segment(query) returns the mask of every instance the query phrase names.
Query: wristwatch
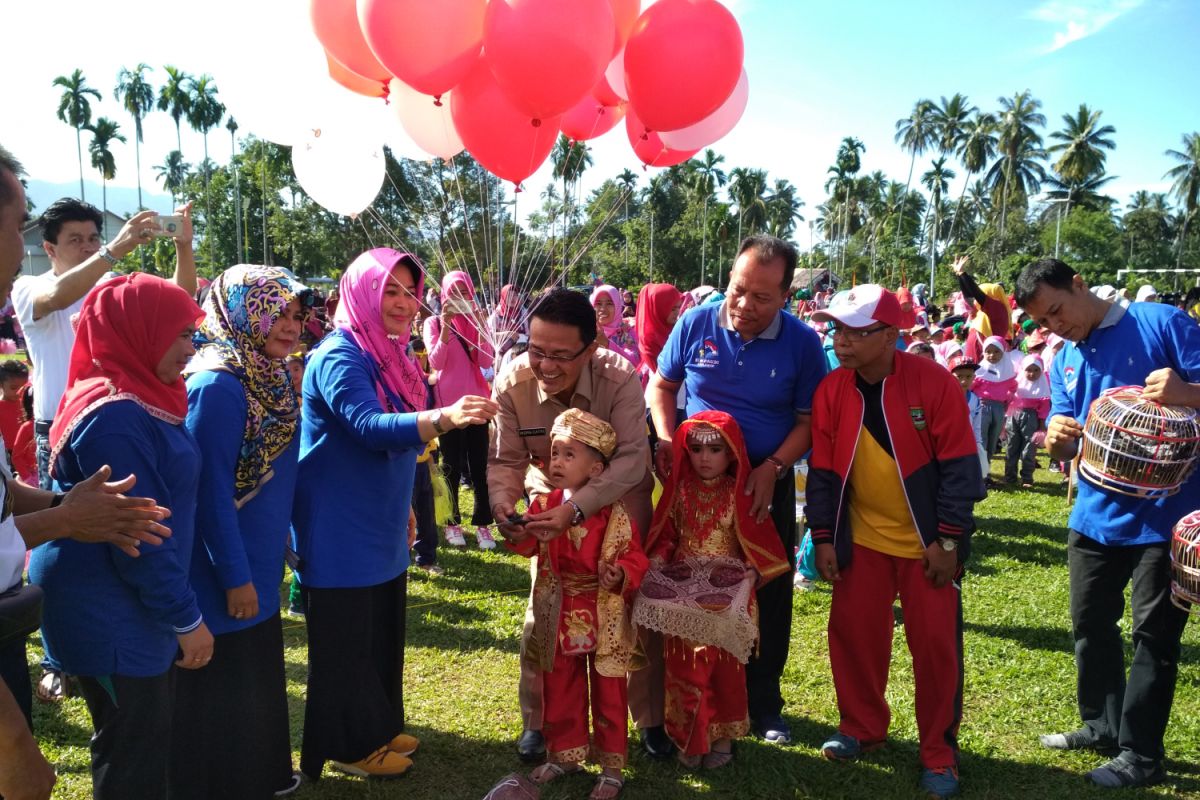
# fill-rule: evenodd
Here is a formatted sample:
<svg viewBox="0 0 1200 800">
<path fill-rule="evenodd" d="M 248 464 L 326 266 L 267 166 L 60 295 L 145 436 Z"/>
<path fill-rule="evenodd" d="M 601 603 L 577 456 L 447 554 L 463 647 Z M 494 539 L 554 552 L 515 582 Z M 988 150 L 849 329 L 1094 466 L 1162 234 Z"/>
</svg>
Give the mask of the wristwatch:
<svg viewBox="0 0 1200 800">
<path fill-rule="evenodd" d="M 572 500 L 568 500 L 567 503 L 569 505 L 574 509 L 574 513 L 571 522 L 572 525 L 578 525 L 582 524 L 585 518 L 584 512 L 582 510 L 579 505 Z"/>
<path fill-rule="evenodd" d="M 106 245 L 102 245 L 97 252 L 99 256 L 113 266 L 115 266 L 119 263 L 119 259 L 114 256 Z"/>
<path fill-rule="evenodd" d="M 785 464 L 779 459 L 774 456 L 770 456 L 766 458 L 764 463 L 768 463 L 774 466 L 775 470 L 776 480 L 779 480 L 788 468 L 788 465 Z"/>
<path fill-rule="evenodd" d="M 946 537 L 939 537 L 937 540 L 943 550 L 950 552 L 957 550 L 958 546 L 957 540 Z"/>
<path fill-rule="evenodd" d="M 433 411 L 430 421 L 435 430 L 440 436 L 447 432 L 442 426 L 443 417 L 444 417 L 442 409 L 438 408 Z"/>
</svg>

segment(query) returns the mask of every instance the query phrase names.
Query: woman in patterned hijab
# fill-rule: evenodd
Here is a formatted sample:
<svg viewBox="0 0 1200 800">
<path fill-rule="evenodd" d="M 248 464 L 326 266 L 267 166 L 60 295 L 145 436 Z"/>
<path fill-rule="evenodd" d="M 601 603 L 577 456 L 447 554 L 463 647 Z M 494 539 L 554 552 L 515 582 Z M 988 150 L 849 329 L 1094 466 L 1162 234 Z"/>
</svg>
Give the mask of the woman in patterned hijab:
<svg viewBox="0 0 1200 800">
<path fill-rule="evenodd" d="M 286 365 L 286 357 L 296 349 L 312 300 L 312 293 L 289 272 L 275 267 L 236 265 L 216 278 L 203 306 L 207 316 L 193 338 L 198 352 L 187 367 L 187 427 L 199 446 L 203 462 L 197 499 L 196 534 L 189 578 L 220 654 L 206 667 L 177 678 L 172 737 L 171 796 L 176 798 L 267 797 L 298 785 L 292 769 L 278 586 L 290 525 L 298 468 L 299 442 L 299 402 Z"/>
</svg>

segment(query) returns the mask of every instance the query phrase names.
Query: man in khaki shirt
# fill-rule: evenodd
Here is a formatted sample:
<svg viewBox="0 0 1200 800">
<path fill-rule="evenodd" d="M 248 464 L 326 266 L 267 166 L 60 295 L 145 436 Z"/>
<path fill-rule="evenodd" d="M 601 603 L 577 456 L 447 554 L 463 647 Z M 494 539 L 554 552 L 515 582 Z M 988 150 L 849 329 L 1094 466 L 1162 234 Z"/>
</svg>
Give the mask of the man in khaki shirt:
<svg viewBox="0 0 1200 800">
<path fill-rule="evenodd" d="M 496 415 L 488 462 L 488 485 L 493 514 L 503 535 L 522 530 L 544 539 L 552 538 L 619 499 L 625 505 L 639 535 L 646 535 L 652 514 L 651 495 L 653 487 L 643 391 L 638 376 L 626 359 L 597 345 L 595 314 L 586 296 L 570 290 L 555 290 L 542 299 L 531 315 L 529 346 L 495 381 L 495 395 L 501 411 Z M 544 470 L 550 459 L 550 430 L 556 417 L 568 408 L 584 409 L 611 424 L 617 435 L 617 448 L 608 468 L 560 507 L 527 517 L 524 527 L 507 523 L 520 499 L 547 494 L 552 490 Z M 651 666 L 631 674 L 629 705 L 652 755 L 664 750 L 661 654 L 649 652 Z M 542 754 L 542 675 L 523 657 L 519 699 L 525 729 L 518 747 L 521 757 L 532 759 Z M 527 612 L 526 629 L 533 623 Z"/>
</svg>

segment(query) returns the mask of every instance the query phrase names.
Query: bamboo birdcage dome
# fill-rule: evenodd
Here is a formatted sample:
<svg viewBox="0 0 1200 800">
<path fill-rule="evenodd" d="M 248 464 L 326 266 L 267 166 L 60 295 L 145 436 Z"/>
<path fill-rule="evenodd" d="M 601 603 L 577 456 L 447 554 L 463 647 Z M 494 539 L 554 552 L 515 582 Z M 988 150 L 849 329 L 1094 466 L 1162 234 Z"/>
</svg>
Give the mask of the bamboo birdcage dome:
<svg viewBox="0 0 1200 800">
<path fill-rule="evenodd" d="M 1177 492 L 1190 475 L 1200 456 L 1200 416 L 1194 408 L 1162 405 L 1142 397 L 1143 387 L 1126 386 L 1107 389 L 1092 404 L 1085 424 L 1079 466 L 1080 475 L 1091 483 L 1104 489 L 1136 497 L 1154 499 L 1169 496 Z"/>
<path fill-rule="evenodd" d="M 1171 567 L 1172 571 L 1171 590 L 1172 602 L 1183 609 L 1200 614 L 1200 511 L 1194 511 L 1180 520 L 1173 529 L 1171 544 Z"/>
</svg>

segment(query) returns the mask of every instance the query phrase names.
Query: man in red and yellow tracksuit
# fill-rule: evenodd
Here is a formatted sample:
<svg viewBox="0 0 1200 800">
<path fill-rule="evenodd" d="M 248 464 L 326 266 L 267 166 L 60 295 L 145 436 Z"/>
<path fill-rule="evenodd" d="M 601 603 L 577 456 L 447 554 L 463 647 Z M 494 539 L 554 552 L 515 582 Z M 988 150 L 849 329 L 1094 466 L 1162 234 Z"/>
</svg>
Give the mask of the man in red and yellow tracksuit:
<svg viewBox="0 0 1200 800">
<path fill-rule="evenodd" d="M 830 658 L 840 715 L 839 730 L 822 747 L 829 759 L 849 759 L 884 743 L 891 714 L 885 698 L 893 630 L 892 605 L 898 594 L 904 613 L 906 639 L 913 659 L 923 789 L 938 798 L 958 793 L 958 729 L 961 716 L 963 679 L 961 595 L 957 581 L 968 550 L 974 503 L 981 495 L 981 473 L 967 407 L 955 377 L 937 363 L 896 350 L 900 305 L 892 293 L 876 285 L 861 285 L 813 318 L 832 324 L 834 349 L 842 368 L 830 373 L 816 391 L 813 410 L 813 445 L 807 491 L 807 516 L 812 530 L 818 570 L 834 584 L 829 629 Z"/>
</svg>

